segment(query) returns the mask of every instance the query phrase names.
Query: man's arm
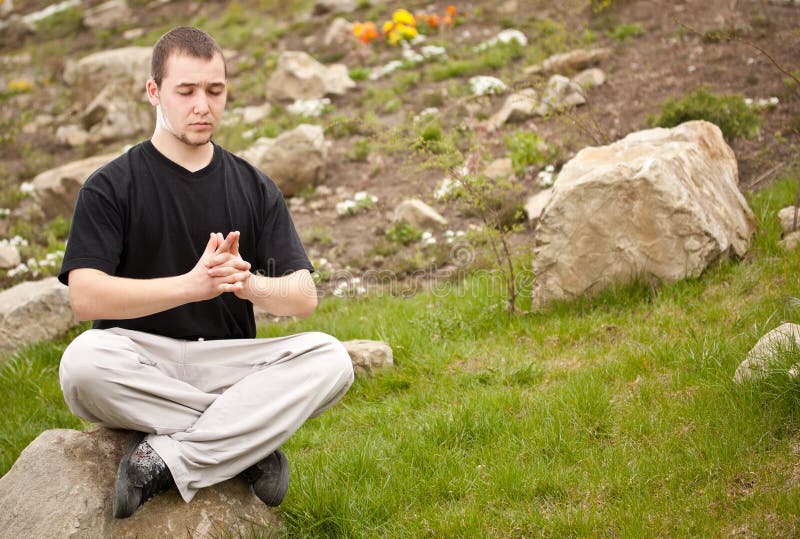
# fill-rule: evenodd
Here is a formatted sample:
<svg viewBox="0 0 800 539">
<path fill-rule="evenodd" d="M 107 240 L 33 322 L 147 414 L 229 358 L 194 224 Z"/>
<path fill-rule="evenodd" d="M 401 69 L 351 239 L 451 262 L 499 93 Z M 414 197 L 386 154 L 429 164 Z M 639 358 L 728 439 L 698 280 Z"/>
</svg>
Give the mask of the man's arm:
<svg viewBox="0 0 800 539">
<path fill-rule="evenodd" d="M 69 272 L 69 284 L 70 302 L 76 318 L 80 320 L 95 320 L 99 319 L 114 320 L 136 318 L 164 311 L 188 303 L 211 299 L 225 292 L 240 292 L 251 275 L 249 271 L 250 265 L 239 257 L 235 257 L 226 252 L 234 240 L 224 242 L 220 234 L 211 234 L 208 244 L 194 268 L 187 273 L 179 276 L 150 279 L 134 279 L 112 276 L 93 268 L 77 268 Z M 213 259 L 216 265 L 226 267 L 222 275 L 211 276 L 208 264 Z"/>
<path fill-rule="evenodd" d="M 252 274 L 245 282 L 242 290 L 234 293 L 239 297 L 251 301 L 254 305 L 276 316 L 295 316 L 304 318 L 311 315 L 317 306 L 317 294 L 316 287 L 310 272 L 306 269 L 302 269 L 281 277 L 269 277 Z"/>
</svg>

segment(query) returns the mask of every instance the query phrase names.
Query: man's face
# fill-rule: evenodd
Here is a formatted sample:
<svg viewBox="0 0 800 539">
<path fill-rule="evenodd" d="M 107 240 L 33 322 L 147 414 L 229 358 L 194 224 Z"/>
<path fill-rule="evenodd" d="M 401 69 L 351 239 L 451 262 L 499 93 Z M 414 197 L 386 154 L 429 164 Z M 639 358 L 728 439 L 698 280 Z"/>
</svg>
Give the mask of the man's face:
<svg viewBox="0 0 800 539">
<path fill-rule="evenodd" d="M 193 146 L 201 146 L 209 142 L 221 118 L 227 98 L 224 60 L 218 53 L 210 60 L 179 54 L 168 57 L 165 74 L 160 87 L 156 88 L 153 80 L 148 83 L 148 94 L 152 103 L 158 106 L 157 111 L 159 125 L 183 143 Z"/>
</svg>

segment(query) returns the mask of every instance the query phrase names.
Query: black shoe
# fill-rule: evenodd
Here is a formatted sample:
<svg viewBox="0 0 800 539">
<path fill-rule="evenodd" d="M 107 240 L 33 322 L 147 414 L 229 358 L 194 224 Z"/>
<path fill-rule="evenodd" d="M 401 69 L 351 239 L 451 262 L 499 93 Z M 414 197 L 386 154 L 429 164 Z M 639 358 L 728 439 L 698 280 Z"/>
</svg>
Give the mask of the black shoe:
<svg viewBox="0 0 800 539">
<path fill-rule="evenodd" d="M 287 458 L 279 449 L 241 473 L 251 484 L 253 490 L 257 497 L 270 507 L 276 507 L 281 504 L 288 490 L 289 480 L 289 468 Z"/>
<path fill-rule="evenodd" d="M 118 467 L 113 504 L 113 510 L 115 518 L 126 518 L 132 515 L 137 509 L 154 495 L 167 489 L 174 485 L 172 475 L 164 462 L 145 440 L 145 433 L 136 432 L 133 437 Z"/>
</svg>

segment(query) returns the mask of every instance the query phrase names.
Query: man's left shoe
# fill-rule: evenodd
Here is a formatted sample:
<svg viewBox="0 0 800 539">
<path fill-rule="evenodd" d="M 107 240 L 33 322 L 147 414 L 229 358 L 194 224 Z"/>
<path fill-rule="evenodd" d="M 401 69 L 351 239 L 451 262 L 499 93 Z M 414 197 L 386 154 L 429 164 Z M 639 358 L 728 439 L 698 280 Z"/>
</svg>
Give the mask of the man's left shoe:
<svg viewBox="0 0 800 539">
<path fill-rule="evenodd" d="M 174 483 L 171 473 L 165 463 L 161 458 L 144 439 L 145 433 L 136 432 L 133 437 L 120 463 L 117 474 L 113 504 L 113 510 L 115 518 L 126 518 L 132 515 L 139 507 L 156 494 L 170 488 Z"/>
<path fill-rule="evenodd" d="M 279 449 L 241 473 L 251 483 L 253 491 L 265 504 L 271 507 L 276 507 L 281 504 L 288 490 L 289 480 L 289 466 L 286 457 Z"/>
</svg>

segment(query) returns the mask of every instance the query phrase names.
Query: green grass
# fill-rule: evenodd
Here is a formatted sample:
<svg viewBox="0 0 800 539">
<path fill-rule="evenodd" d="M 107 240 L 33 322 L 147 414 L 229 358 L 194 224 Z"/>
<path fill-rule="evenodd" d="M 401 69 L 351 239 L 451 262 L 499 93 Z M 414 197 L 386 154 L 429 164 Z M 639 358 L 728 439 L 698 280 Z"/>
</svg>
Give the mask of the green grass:
<svg viewBox="0 0 800 539">
<path fill-rule="evenodd" d="M 380 339 L 392 344 L 396 368 L 357 381 L 339 405 L 308 423 L 285 445 L 292 472 L 291 490 L 278 512 L 290 537 L 715 537 L 736 534 L 751 537 L 791 537 L 800 534 L 800 482 L 797 478 L 797 449 L 800 445 L 800 386 L 780 374 L 741 389 L 730 382 L 733 372 L 760 335 L 784 321 L 800 322 L 800 310 L 792 298 L 800 297 L 800 251 L 785 253 L 775 246 L 781 232 L 774 213 L 795 198 L 797 174 L 750 198 L 760 226 L 746 260 L 713 264 L 702 277 L 656 288 L 643 284 L 615 287 L 593 298 L 558 304 L 543 312 L 513 317 L 502 312 L 503 288 L 490 272 L 479 272 L 411 296 L 401 287 L 362 299 L 325 299 L 310 320 L 261 327 L 261 337 L 313 329 L 326 331 L 343 340 L 359 338 Z M 28 348 L 1 368 L 4 472 L 21 448 L 43 428 L 81 426 L 65 410 L 58 394 L 56 368 L 63 341 Z"/>
</svg>

